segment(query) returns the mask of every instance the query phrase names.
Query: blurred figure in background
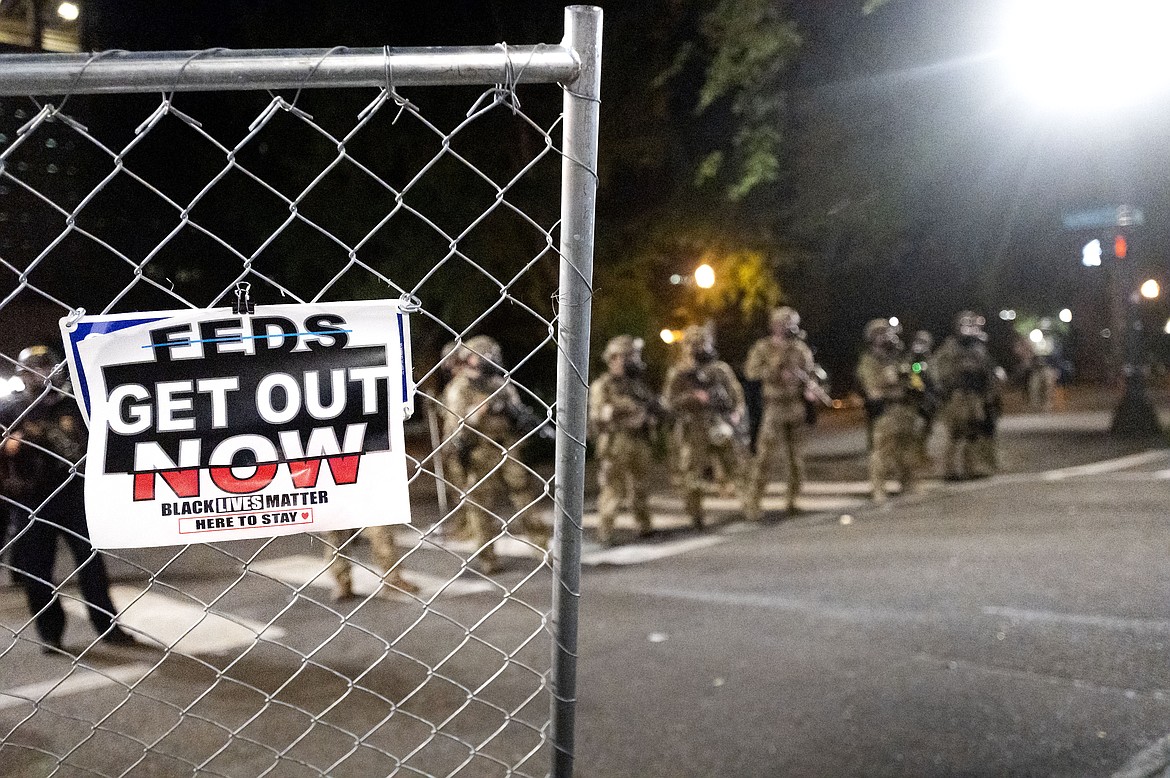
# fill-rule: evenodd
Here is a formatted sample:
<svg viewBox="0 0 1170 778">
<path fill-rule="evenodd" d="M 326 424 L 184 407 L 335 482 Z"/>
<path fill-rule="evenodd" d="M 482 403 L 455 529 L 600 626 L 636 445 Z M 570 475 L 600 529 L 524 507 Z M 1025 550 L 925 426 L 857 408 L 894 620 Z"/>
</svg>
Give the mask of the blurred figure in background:
<svg viewBox="0 0 1170 778">
<path fill-rule="evenodd" d="M 600 522 L 598 540 L 604 546 L 611 545 L 613 525 L 624 498 L 628 495 L 631 509 L 641 537 L 648 536 L 652 531 L 648 499 L 650 467 L 652 462 L 651 437 L 663 414 L 660 402 L 644 381 L 646 367 L 642 358 L 643 340 L 620 334 L 609 341 L 603 354 L 607 371 L 593 382 L 589 391 L 589 431 L 595 440 L 599 467 L 598 477 L 600 490 L 598 504 Z"/>
<path fill-rule="evenodd" d="M 920 411 L 925 393 L 925 382 L 913 369 L 900 338 L 900 328 L 886 319 L 873 319 L 865 326 L 864 335 L 867 347 L 858 364 L 857 375 L 868 407 L 873 409 L 873 436 L 869 467 L 872 499 L 876 502 L 884 502 L 887 496 L 886 481 L 889 476 L 898 480 L 903 493 L 911 492 L 916 488 L 917 470 L 920 463 L 919 444 L 920 429 L 923 423 Z"/>
<path fill-rule="evenodd" d="M 59 535 L 72 553 L 77 570 L 66 579 L 76 577 L 92 625 L 101 641 L 117 645 L 133 645 L 137 641 L 114 622 L 116 611 L 109 594 L 109 578 L 103 557 L 91 547 L 84 511 L 83 476 L 75 469 L 86 452 L 87 430 L 70 388 L 62 355 L 50 346 L 36 345 L 24 349 L 17 359 L 24 388 L 0 402 L 0 422 L 5 430 L 0 449 L 0 490 L 7 499 L 13 537 L 11 544 L 12 564 L 16 579 L 25 589 L 28 605 L 45 651 L 62 650 L 66 616 L 53 575 Z"/>
<path fill-rule="evenodd" d="M 354 596 L 352 572 L 353 552 L 357 545 L 350 541 L 360 532 L 370 543 L 375 562 L 381 570 L 383 587 L 378 594 L 388 593 L 388 589 L 397 589 L 408 594 L 416 594 L 420 588 L 407 580 L 397 568 L 400 556 L 391 526 L 377 525 L 360 529 L 332 530 L 322 534 L 325 541 L 325 558 L 330 561 L 329 570 L 335 582 L 333 597 L 334 601 L 341 602 Z"/>
<path fill-rule="evenodd" d="M 553 436 L 552 428 L 524 402 L 504 368 L 502 351 L 497 341 L 486 335 L 475 335 L 461 346 L 456 360 L 454 376 L 443 392 L 443 406 L 448 417 L 443 428 L 452 431 L 444 440 L 457 459 L 469 529 L 477 549 L 481 569 L 486 575 L 499 571 L 500 563 L 493 541 L 503 534 L 516 529 L 538 547 L 547 550 L 551 529 L 531 513 L 542 492 L 531 485 L 535 474 L 518 459 L 521 440 L 532 433 Z M 509 519 L 494 513 L 495 505 L 505 496 L 514 512 Z"/>
<path fill-rule="evenodd" d="M 934 359 L 940 391 L 944 401 L 941 414 L 948 435 L 944 457 L 944 477 L 953 480 L 988 476 L 994 471 L 994 437 L 997 403 L 1002 393 L 996 369 L 988 350 L 984 317 L 971 311 L 962 311 L 956 318 L 954 332 L 939 349 Z"/>
<path fill-rule="evenodd" d="M 1061 358 L 1059 344 L 1052 319 L 1045 317 L 1040 319 L 1037 328 L 1030 333 L 1027 342 L 1029 348 L 1028 359 L 1025 367 L 1028 404 L 1032 410 L 1048 412 L 1052 410 L 1059 378 Z"/>
<path fill-rule="evenodd" d="M 919 412 L 924 422 L 919 427 L 917 438 L 917 449 L 920 468 L 932 468 L 933 462 L 929 449 L 929 443 L 941 402 L 933 362 L 934 337 L 928 331 L 920 330 L 915 332 L 910 342 L 909 357 L 911 370 L 921 378 L 923 387 Z"/>
<path fill-rule="evenodd" d="M 719 466 L 726 475 L 735 480 L 742 478 L 745 411 L 743 391 L 731 367 L 719 359 L 709 329 L 698 325 L 691 325 L 685 329 L 679 359 L 668 370 L 663 391 L 663 404 L 674 420 L 675 432 L 673 443 L 677 446 L 680 477 L 687 513 L 696 528 L 702 528 L 704 519 L 702 502 L 704 478 L 708 470 Z"/>
<path fill-rule="evenodd" d="M 802 337 L 799 314 L 792 307 L 784 306 L 773 310 L 770 316 L 770 335 L 755 341 L 743 366 L 746 380 L 762 382 L 763 410 L 754 459 L 750 466 L 744 512 L 749 522 L 761 519 L 761 500 L 775 460 L 782 455 L 787 465 L 787 490 L 786 510 L 791 515 L 797 511 L 797 500 L 803 479 L 806 432 L 809 422 L 807 393 L 813 391 L 815 367 L 812 352 Z"/>
</svg>

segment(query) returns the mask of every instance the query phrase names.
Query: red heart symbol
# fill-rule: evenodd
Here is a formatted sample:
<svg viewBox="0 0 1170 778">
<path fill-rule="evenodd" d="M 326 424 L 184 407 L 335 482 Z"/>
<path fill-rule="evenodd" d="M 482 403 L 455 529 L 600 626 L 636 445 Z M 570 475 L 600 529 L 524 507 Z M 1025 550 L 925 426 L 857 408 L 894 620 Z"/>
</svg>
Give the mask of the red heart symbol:
<svg viewBox="0 0 1170 778">
<path fill-rule="evenodd" d="M 309 517 L 309 513 L 307 511 L 301 513 L 302 518 L 306 519 Z"/>
</svg>

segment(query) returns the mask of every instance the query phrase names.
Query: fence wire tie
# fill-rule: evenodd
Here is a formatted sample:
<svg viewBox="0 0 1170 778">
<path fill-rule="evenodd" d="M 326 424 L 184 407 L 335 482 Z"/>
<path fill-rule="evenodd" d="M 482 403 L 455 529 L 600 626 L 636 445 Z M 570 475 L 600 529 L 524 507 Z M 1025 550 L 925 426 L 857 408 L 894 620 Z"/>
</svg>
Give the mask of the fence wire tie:
<svg viewBox="0 0 1170 778">
<path fill-rule="evenodd" d="M 290 109 L 296 106 L 302 92 L 328 57 L 348 50 L 348 47 L 339 45 L 327 50 L 311 67 L 294 94 L 290 107 Z"/>
<path fill-rule="evenodd" d="M 80 307 L 70 311 L 68 316 L 64 323 L 65 330 L 71 331 L 75 328 L 77 323 L 82 317 L 86 315 L 86 308 Z"/>
<path fill-rule="evenodd" d="M 248 127 L 249 133 L 253 132 L 259 127 L 268 122 L 274 113 L 278 110 L 284 110 L 297 116 L 309 122 L 313 122 L 313 116 L 289 103 L 283 96 L 275 95 L 272 100 L 252 123 Z"/>
<path fill-rule="evenodd" d="M 405 292 L 400 295 L 399 302 L 399 307 L 402 312 L 409 314 L 416 313 L 421 310 L 422 304 L 420 298 L 410 292 Z"/>
<path fill-rule="evenodd" d="M 468 110 L 466 116 L 471 117 L 489 97 L 494 101 L 507 103 L 511 108 L 513 115 L 518 115 L 520 108 L 520 103 L 516 90 L 518 75 L 514 67 L 506 41 L 494 45 L 503 51 L 505 60 L 504 67 L 504 82 L 496 84 L 491 88 L 482 93 Z"/>
<path fill-rule="evenodd" d="M 229 49 L 220 47 L 216 47 L 192 53 L 183 63 L 180 67 L 175 79 L 172 83 L 171 88 L 164 93 L 167 100 L 173 99 L 174 93 L 183 79 L 186 70 L 189 65 L 197 59 L 210 55 L 214 55 L 232 51 Z"/>
<path fill-rule="evenodd" d="M 147 118 L 134 130 L 134 134 L 137 136 L 153 128 L 161 118 L 168 113 L 170 106 L 170 96 L 164 96 L 161 102 Z"/>
<path fill-rule="evenodd" d="M 377 106 L 387 97 L 395 102 L 399 109 L 391 123 L 394 126 L 408 107 L 413 113 L 418 113 L 418 107 L 397 93 L 394 83 L 393 68 L 389 45 L 383 45 L 384 65 L 384 94 L 379 96 L 359 115 L 359 119 L 363 118 L 366 113 L 372 110 Z"/>
<path fill-rule="evenodd" d="M 37 114 L 33 116 L 30 120 L 20 127 L 16 132 L 17 136 L 22 136 L 36 128 L 48 118 L 52 113 L 54 109 L 53 104 L 47 103 L 41 107 Z"/>
</svg>

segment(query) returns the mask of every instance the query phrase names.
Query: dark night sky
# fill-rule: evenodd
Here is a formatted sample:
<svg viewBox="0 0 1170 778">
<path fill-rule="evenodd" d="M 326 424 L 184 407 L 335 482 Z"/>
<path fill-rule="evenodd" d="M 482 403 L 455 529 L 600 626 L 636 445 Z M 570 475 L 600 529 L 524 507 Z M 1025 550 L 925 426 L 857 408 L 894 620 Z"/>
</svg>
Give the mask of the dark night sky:
<svg viewBox="0 0 1170 778">
<path fill-rule="evenodd" d="M 787 7 L 801 26 L 807 45 L 794 78 L 793 102 L 800 116 L 827 115 L 851 130 L 852 156 L 863 159 L 884 189 L 895 193 L 901 217 L 920 245 L 888 272 L 880 299 L 846 306 L 858 322 L 842 316 L 833 300 L 794 299 L 817 322 L 819 304 L 825 338 L 850 339 L 868 315 L 897 314 L 940 332 L 958 304 L 995 310 L 1002 306 L 1050 314 L 1067 304 L 1096 329 L 1106 308 L 1102 271 L 1079 266 L 1079 248 L 1091 235 L 1063 230 L 1059 216 L 1066 210 L 1131 202 L 1144 208 L 1148 222 L 1132 239 L 1135 258 L 1170 284 L 1164 247 L 1170 239 L 1170 196 L 1162 173 L 1170 162 L 1170 110 L 1165 95 L 1131 112 L 1109 113 L 1095 109 L 1092 94 L 1079 114 L 1055 115 L 1043 112 L 1018 93 L 996 54 L 1006 0 L 892 0 L 869 17 L 860 13 L 861 0 L 792 1 Z M 422 3 L 382 0 L 343 0 L 328 4 L 298 0 L 240 0 L 230 3 L 201 0 L 88 0 L 89 47 L 149 50 L 258 46 L 297 47 L 519 43 L 559 40 L 563 5 L 555 2 L 492 2 L 488 0 L 432 0 Z M 606 47 L 633 46 L 647 31 L 622 24 L 622 4 L 611 5 L 606 28 Z M 609 69 L 604 76 L 605 90 L 621 88 L 621 70 Z"/>
</svg>

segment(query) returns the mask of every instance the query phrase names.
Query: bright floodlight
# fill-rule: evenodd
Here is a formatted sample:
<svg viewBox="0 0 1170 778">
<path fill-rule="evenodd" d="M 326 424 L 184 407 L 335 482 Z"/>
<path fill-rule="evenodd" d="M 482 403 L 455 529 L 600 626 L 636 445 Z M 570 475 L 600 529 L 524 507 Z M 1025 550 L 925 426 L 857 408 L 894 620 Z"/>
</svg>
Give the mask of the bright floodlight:
<svg viewBox="0 0 1170 778">
<path fill-rule="evenodd" d="M 1163 0 L 1013 0 L 1006 23 L 1004 54 L 1010 67 L 1033 101 L 1095 113 L 1110 107 L 1137 102 L 1170 84 L 1170 49 L 1165 43 L 1170 17 L 1170 4 Z"/>
<path fill-rule="evenodd" d="M 673 343 L 675 340 L 674 332 L 670 328 L 666 328 L 660 331 L 660 337 L 664 343 L 669 344 Z"/>
<path fill-rule="evenodd" d="M 701 288 L 706 289 L 712 288 L 715 283 L 715 273 L 713 268 L 709 265 L 704 263 L 695 270 L 694 276 L 696 285 Z"/>
<path fill-rule="evenodd" d="M 1044 339 L 1044 335 L 1042 331 L 1038 328 L 1032 330 L 1029 334 L 1029 339 L 1034 343 L 1041 343 Z"/>
<path fill-rule="evenodd" d="M 1072 313 L 1070 309 L 1066 308 L 1059 311 L 1058 317 L 1062 322 L 1067 323 L 1071 323 L 1072 319 Z"/>
<path fill-rule="evenodd" d="M 75 21 L 79 15 L 79 8 L 75 3 L 69 2 L 63 2 L 58 6 L 57 13 L 62 19 L 69 21 Z"/>
<path fill-rule="evenodd" d="M 898 327 L 900 323 L 898 317 L 890 317 L 888 321 L 891 327 Z"/>
<path fill-rule="evenodd" d="M 1140 286 L 1140 293 L 1143 298 L 1152 300 L 1157 298 L 1160 294 L 1160 286 L 1156 280 L 1152 279 L 1148 279 Z"/>
</svg>

